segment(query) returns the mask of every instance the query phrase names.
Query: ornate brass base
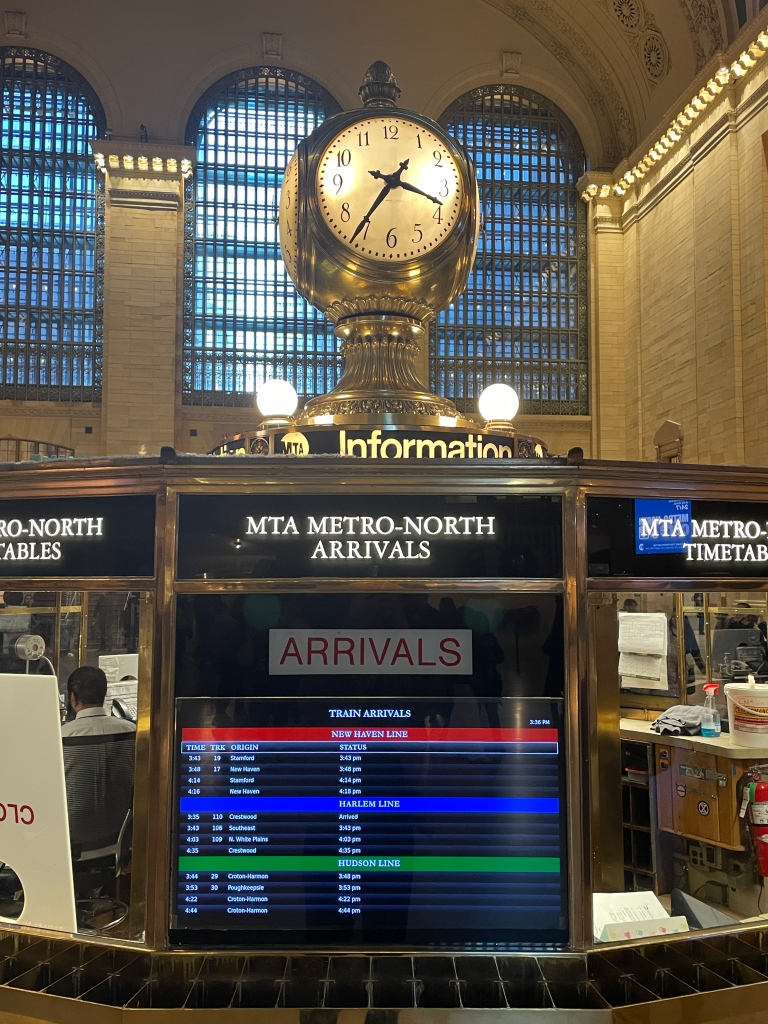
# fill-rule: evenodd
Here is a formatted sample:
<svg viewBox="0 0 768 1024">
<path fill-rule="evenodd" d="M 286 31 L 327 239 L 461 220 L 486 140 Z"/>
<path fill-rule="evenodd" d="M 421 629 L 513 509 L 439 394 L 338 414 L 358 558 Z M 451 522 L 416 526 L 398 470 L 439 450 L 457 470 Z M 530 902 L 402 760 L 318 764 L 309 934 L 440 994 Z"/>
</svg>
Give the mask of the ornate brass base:
<svg viewBox="0 0 768 1024">
<path fill-rule="evenodd" d="M 422 322 L 408 317 L 366 314 L 341 320 L 335 325 L 335 335 L 342 339 L 341 353 L 345 361 L 343 374 L 337 386 L 330 392 L 309 401 L 299 422 L 312 422 L 316 416 L 396 416 L 399 420 L 407 418 L 457 417 L 456 408 L 450 400 L 431 394 L 420 380 L 415 368 L 415 361 L 426 333 Z"/>
</svg>

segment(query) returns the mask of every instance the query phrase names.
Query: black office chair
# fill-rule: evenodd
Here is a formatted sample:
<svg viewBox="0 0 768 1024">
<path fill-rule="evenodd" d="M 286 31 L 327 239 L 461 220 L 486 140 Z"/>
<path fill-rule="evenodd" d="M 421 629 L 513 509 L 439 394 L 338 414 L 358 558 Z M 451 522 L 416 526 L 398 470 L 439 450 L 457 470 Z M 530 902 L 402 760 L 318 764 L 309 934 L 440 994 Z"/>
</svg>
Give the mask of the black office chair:
<svg viewBox="0 0 768 1024">
<path fill-rule="evenodd" d="M 115 927 L 127 917 L 128 905 L 120 898 L 120 881 L 130 870 L 130 852 L 135 746 L 135 732 L 122 732 L 100 735 L 62 736 L 71 848 L 75 881 L 78 926 L 102 932 Z M 91 894 L 107 886 L 114 891 L 107 895 Z"/>
</svg>

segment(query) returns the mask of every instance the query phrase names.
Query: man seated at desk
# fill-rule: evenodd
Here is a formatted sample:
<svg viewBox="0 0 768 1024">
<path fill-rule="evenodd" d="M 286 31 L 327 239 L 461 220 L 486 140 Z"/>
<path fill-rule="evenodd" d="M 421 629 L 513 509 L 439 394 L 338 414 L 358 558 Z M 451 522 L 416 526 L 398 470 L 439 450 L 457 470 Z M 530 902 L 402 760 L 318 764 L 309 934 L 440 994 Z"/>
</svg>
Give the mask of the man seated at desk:
<svg viewBox="0 0 768 1024">
<path fill-rule="evenodd" d="M 114 888 L 120 837 L 126 833 L 132 808 L 136 726 L 132 722 L 109 715 L 104 707 L 107 690 L 107 680 L 103 669 L 84 665 L 71 673 L 67 682 L 68 701 L 75 714 L 75 719 L 61 726 L 71 848 L 75 868 L 90 871 L 100 864 L 112 864 L 93 877 L 76 878 L 76 890 L 95 893 L 94 883 L 109 890 Z"/>
<path fill-rule="evenodd" d="M 102 669 L 90 666 L 82 666 L 71 673 L 67 682 L 68 703 L 75 713 L 75 719 L 62 725 L 62 736 L 103 735 L 125 732 L 136 732 L 135 724 L 125 719 L 109 715 L 104 706 L 108 685 L 106 675 Z"/>
</svg>

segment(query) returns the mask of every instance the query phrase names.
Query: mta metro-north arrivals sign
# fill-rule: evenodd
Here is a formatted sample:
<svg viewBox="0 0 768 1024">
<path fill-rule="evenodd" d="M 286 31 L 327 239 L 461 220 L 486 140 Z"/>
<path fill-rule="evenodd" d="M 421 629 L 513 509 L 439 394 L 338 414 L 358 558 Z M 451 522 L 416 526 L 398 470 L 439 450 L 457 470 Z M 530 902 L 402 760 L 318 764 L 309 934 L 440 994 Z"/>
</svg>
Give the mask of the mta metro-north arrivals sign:
<svg viewBox="0 0 768 1024">
<path fill-rule="evenodd" d="M 474 495 L 448 496 L 416 495 L 237 495 L 181 495 L 179 500 L 178 575 L 180 579 L 327 577 L 383 577 L 558 578 L 562 576 L 562 509 L 559 495 Z"/>
<path fill-rule="evenodd" d="M 637 577 L 686 577 L 707 576 L 768 577 L 768 503 L 708 501 L 692 499 L 646 499 L 590 497 L 587 502 L 589 538 L 589 576 L 622 575 Z"/>
</svg>

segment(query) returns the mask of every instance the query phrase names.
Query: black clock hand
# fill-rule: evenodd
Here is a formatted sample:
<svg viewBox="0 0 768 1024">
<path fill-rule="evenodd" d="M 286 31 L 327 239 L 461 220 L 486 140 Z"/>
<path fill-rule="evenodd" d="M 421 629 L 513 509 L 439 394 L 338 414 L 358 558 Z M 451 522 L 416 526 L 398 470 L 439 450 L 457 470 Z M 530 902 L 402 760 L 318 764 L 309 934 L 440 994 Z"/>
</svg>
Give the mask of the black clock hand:
<svg viewBox="0 0 768 1024">
<path fill-rule="evenodd" d="M 391 190 L 392 187 L 388 182 L 382 189 L 372 205 L 355 230 L 350 239 L 350 245 L 365 226 L 369 222 L 372 214 L 384 200 Z M 369 172 L 375 177 L 380 177 L 385 179 L 390 176 L 381 175 L 379 172 Z"/>
<path fill-rule="evenodd" d="M 438 205 L 442 205 L 442 200 L 439 199 L 406 182 L 400 181 L 399 184 L 401 188 L 421 195 L 429 199 L 434 203 Z"/>
<path fill-rule="evenodd" d="M 370 223 L 371 216 L 392 189 L 397 187 L 401 184 L 400 179 L 401 174 L 408 166 L 410 160 L 406 159 L 400 163 L 398 170 L 390 174 L 383 174 L 379 170 L 369 171 L 369 174 L 375 179 L 384 181 L 385 185 L 370 208 L 357 227 L 350 239 L 351 244 L 366 224 Z"/>
<path fill-rule="evenodd" d="M 400 178 L 404 170 L 408 168 L 409 164 L 409 158 L 399 164 L 398 170 L 388 175 L 383 174 L 379 171 L 369 171 L 369 174 L 376 179 L 380 179 L 386 181 L 389 185 L 391 189 L 401 185 Z"/>
</svg>

